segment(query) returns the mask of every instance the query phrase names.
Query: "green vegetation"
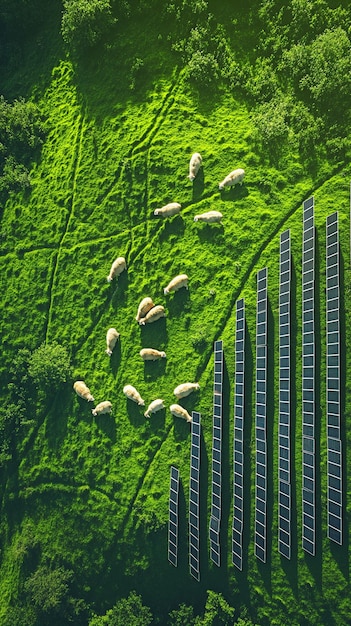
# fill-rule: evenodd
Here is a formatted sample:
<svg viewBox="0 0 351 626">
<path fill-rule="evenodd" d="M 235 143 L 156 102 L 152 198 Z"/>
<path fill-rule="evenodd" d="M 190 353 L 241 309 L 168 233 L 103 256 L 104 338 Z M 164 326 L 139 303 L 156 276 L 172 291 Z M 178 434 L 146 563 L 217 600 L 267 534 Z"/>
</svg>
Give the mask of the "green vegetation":
<svg viewBox="0 0 351 626">
<path fill-rule="evenodd" d="M 345 543 L 340 548 L 326 538 L 325 329 L 325 223 L 327 215 L 338 209 L 342 267 L 343 399 L 345 485 L 350 456 L 350 306 L 351 291 L 349 223 L 351 55 L 348 5 L 320 0 L 257 0 L 251 3 L 177 0 L 132 3 L 100 0 L 5 1 L 0 8 L 2 97 L 0 104 L 0 182 L 3 202 L 0 231 L 0 277 L 2 292 L 2 330 L 0 448 L 0 623 L 13 626 L 121 624 L 135 624 L 210 625 L 229 624 L 345 626 L 351 622 L 349 571 L 348 500 L 345 504 Z M 301 549 L 301 265 L 302 201 L 313 194 L 315 198 L 317 261 L 318 410 L 318 517 L 316 557 L 310 559 Z M 279 234 L 288 227 L 291 231 L 293 266 L 294 393 L 293 398 L 293 556 L 289 563 L 277 553 L 278 281 Z M 272 384 L 269 399 L 269 558 L 264 566 L 254 558 L 254 397 L 256 272 L 267 264 L 269 275 L 269 359 Z M 246 490 L 244 570 L 240 573 L 231 564 L 233 394 L 235 301 L 244 296 L 247 315 L 247 383 L 246 456 Z M 210 493 L 212 420 L 213 340 L 223 338 L 226 361 L 223 473 L 222 567 L 214 568 L 208 558 L 207 534 Z M 188 411 L 195 408 L 202 413 L 201 580 L 199 584 L 188 575 L 189 425 L 169 415 L 175 385 L 188 380 L 200 382 L 200 391 L 181 401 Z M 167 563 L 169 465 L 180 467 L 181 483 L 178 569 Z M 134 321 L 138 304 L 145 295 L 166 308 L 166 318 L 143 328 Z M 123 385 L 134 384 L 147 403 L 161 397 L 168 408 L 145 420 L 142 408 L 124 398 Z M 92 405 L 74 394 L 72 383 L 84 379 L 96 401 L 111 400 L 114 413 L 92 417 Z M 218 182 L 236 166 L 246 170 L 244 185 L 219 193 Z M 179 272 L 189 275 L 189 289 L 165 296 L 163 287 Z M 180 214 L 166 220 L 154 217 L 154 209 L 173 200 L 183 204 Z M 144 364 L 138 354 L 142 346 L 166 350 L 167 360 Z M 193 215 L 212 209 L 223 213 L 223 225 L 194 223 Z M 116 256 L 126 257 L 127 270 L 109 285 L 105 279 Z M 193 184 L 187 178 L 190 155 L 200 151 L 204 165 Z M 122 335 L 110 359 L 105 353 L 107 328 L 115 327 Z"/>
</svg>

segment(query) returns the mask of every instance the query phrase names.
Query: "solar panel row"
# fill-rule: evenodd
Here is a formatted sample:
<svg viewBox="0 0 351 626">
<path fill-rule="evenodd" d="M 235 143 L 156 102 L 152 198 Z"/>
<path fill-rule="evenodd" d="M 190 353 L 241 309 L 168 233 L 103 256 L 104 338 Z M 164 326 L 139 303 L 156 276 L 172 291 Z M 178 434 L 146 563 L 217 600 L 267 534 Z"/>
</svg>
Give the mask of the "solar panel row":
<svg viewBox="0 0 351 626">
<path fill-rule="evenodd" d="M 280 268 L 279 291 L 279 398 L 278 459 L 278 552 L 289 560 L 291 556 L 291 483 L 290 459 L 291 453 L 290 430 L 290 390 L 291 386 L 290 367 L 290 356 L 291 342 L 290 331 L 291 327 L 290 320 L 291 263 L 290 230 L 285 230 L 280 237 Z"/>
<path fill-rule="evenodd" d="M 256 326 L 256 484 L 255 513 L 255 554 L 257 558 L 264 562 L 266 561 L 267 510 L 267 452 L 266 429 L 267 391 L 267 302 L 268 304 L 267 291 L 268 269 L 264 268 L 257 273 L 257 303 Z"/>
<path fill-rule="evenodd" d="M 209 528 L 210 552 L 210 558 L 218 567 L 220 564 L 220 540 L 219 536 L 220 532 L 222 489 L 222 421 L 223 399 L 222 391 L 223 387 L 223 343 L 220 339 L 214 342 L 214 379 L 213 402 L 213 428 L 212 451 L 212 480 L 211 503 L 211 514 Z"/>
<path fill-rule="evenodd" d="M 201 432 L 201 416 L 199 412 L 192 411 L 191 434 L 191 446 L 190 469 L 189 511 L 189 569 L 190 573 L 196 580 L 200 581 L 199 550 L 199 539 L 200 529 L 199 514 L 200 492 L 200 454 Z"/>
<path fill-rule="evenodd" d="M 327 359 L 327 481 L 328 488 L 327 499 L 327 517 L 328 537 L 337 544 L 342 544 L 342 456 L 340 412 L 340 304 L 339 281 L 340 268 L 339 257 L 339 243 L 338 212 L 334 213 L 327 217 L 326 228 L 326 327 L 327 343 L 326 347 Z"/>
<path fill-rule="evenodd" d="M 315 379 L 315 334 L 314 317 L 315 303 L 314 299 L 315 245 L 314 210 L 314 198 L 312 197 L 303 203 L 303 238 L 302 261 L 302 387 L 302 451 L 303 455 L 302 472 L 302 548 L 311 555 L 315 555 L 315 520 L 316 516 L 315 505 Z"/>
<path fill-rule="evenodd" d="M 177 568 L 178 554 L 178 511 L 179 489 L 179 470 L 175 467 L 171 465 L 170 472 L 170 483 L 169 506 L 168 540 L 168 561 Z"/>
<path fill-rule="evenodd" d="M 234 441 L 233 448 L 234 452 L 233 465 L 234 469 L 233 478 L 233 512 L 232 535 L 232 562 L 241 572 L 243 564 L 243 493 L 244 471 L 244 368 L 245 346 L 245 308 L 244 299 L 241 299 L 236 302 L 236 322 L 235 345 L 235 382 L 234 405 Z"/>
</svg>

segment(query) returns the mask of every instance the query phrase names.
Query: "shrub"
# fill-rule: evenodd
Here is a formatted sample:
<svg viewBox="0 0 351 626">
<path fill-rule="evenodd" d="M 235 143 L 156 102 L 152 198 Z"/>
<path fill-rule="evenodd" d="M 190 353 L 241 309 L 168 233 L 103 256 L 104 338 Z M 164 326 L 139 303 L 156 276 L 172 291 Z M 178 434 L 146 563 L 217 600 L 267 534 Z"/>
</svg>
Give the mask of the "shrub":
<svg viewBox="0 0 351 626">
<path fill-rule="evenodd" d="M 29 360 L 29 364 L 28 371 L 36 386 L 46 391 L 50 390 L 55 391 L 64 383 L 68 381 L 71 376 L 72 372 L 69 355 L 65 347 L 61 346 L 56 341 L 51 344 L 43 344 L 33 352 Z"/>
<path fill-rule="evenodd" d="M 135 591 L 132 591 L 127 598 L 123 598 L 117 602 L 115 606 L 112 609 L 108 610 L 104 616 L 94 616 L 89 622 L 89 626 L 149 626 L 153 620 L 151 611 L 148 607 L 143 605 L 141 596 L 137 595 Z"/>
<path fill-rule="evenodd" d="M 85 49 L 92 46 L 101 39 L 114 21 L 111 14 L 111 8 L 109 0 L 64 0 L 64 11 L 61 24 L 61 30 L 64 41 L 74 50 Z"/>
</svg>

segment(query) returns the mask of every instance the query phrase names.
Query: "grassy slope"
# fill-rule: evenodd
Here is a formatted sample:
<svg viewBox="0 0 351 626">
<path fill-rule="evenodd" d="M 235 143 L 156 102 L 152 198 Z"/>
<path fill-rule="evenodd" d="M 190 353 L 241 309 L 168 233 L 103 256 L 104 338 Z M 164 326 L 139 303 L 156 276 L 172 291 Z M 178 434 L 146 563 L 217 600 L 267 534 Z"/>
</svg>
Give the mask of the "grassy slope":
<svg viewBox="0 0 351 626">
<path fill-rule="evenodd" d="M 219 590 L 236 606 L 248 604 L 259 623 L 302 623 L 346 624 L 350 617 L 347 601 L 349 572 L 348 551 L 331 546 L 325 536 L 325 510 L 324 357 L 321 353 L 320 497 L 317 556 L 310 560 L 300 549 L 301 399 L 300 395 L 301 203 L 312 191 L 315 195 L 320 271 L 320 338 L 324 342 L 324 295 L 323 266 L 325 217 L 336 208 L 340 211 L 341 241 L 346 286 L 349 257 L 348 228 L 348 169 L 334 174 L 325 167 L 317 182 L 307 177 L 294 152 L 290 152 L 278 170 L 261 161 L 254 150 L 249 114 L 244 104 L 224 92 L 206 100 L 192 93 L 167 52 L 168 44 L 157 37 L 151 46 L 140 38 L 140 23 L 130 25 L 117 45 L 106 53 L 96 66 L 76 76 L 68 59 L 54 66 L 50 84 L 40 97 L 51 128 L 40 162 L 33 170 L 33 190 L 29 197 L 12 196 L 2 217 L 1 278 L 3 297 L 4 376 L 14 350 L 24 345 L 34 348 L 43 340 L 58 340 L 70 348 L 76 377 L 84 377 L 98 401 L 109 398 L 115 407 L 113 417 L 92 418 L 89 407 L 70 393 L 58 398 L 23 442 L 18 469 L 7 482 L 2 501 L 3 546 L 0 591 L 2 615 L 37 557 L 62 563 L 74 570 L 79 592 L 102 612 L 133 587 L 142 594 L 145 603 L 163 613 L 185 601 L 201 611 L 207 588 Z M 269 440 L 271 454 L 270 503 L 271 538 L 268 564 L 260 566 L 253 557 L 254 493 L 251 480 L 250 532 L 246 533 L 245 569 L 241 575 L 230 565 L 230 535 L 224 550 L 224 564 L 219 571 L 209 566 L 206 546 L 202 551 L 200 585 L 188 578 L 185 516 L 188 497 L 189 425 L 172 419 L 168 410 L 147 422 L 138 408 L 126 401 L 121 390 L 126 382 L 136 385 L 147 402 L 161 396 L 169 407 L 175 383 L 198 379 L 202 391 L 183 405 L 200 410 L 203 416 L 202 535 L 205 544 L 208 523 L 204 503 L 210 499 L 209 477 L 211 461 L 212 340 L 223 337 L 227 364 L 226 415 L 224 454 L 224 530 L 231 522 L 232 384 L 234 367 L 233 340 L 235 299 L 245 296 L 250 343 L 248 372 L 254 368 L 255 274 L 266 263 L 269 268 L 271 355 L 275 367 Z M 295 467 L 294 556 L 290 564 L 279 558 L 276 547 L 277 331 L 279 233 L 291 227 L 296 291 L 296 372 Z M 177 571 L 168 566 L 166 557 L 169 467 L 172 462 L 182 469 L 180 566 Z M 139 42 L 132 52 L 146 59 L 145 82 L 136 92 L 129 91 L 129 63 L 118 65 L 120 51 L 130 40 Z M 138 301 L 147 294 L 166 307 L 168 318 L 141 330 L 134 321 Z M 220 195 L 216 184 L 234 166 L 243 166 L 247 172 L 245 186 Z M 165 298 L 163 288 L 171 277 L 183 271 L 190 275 L 190 291 Z M 186 179 L 189 156 L 196 149 L 204 156 L 204 177 L 193 185 Z M 142 346 L 150 345 L 167 351 L 167 363 L 144 366 L 137 354 Z M 164 222 L 153 217 L 153 209 L 173 199 L 182 203 L 182 214 Z M 212 208 L 224 213 L 223 226 L 194 225 L 193 214 Z M 110 286 L 105 281 L 112 260 L 121 253 L 127 257 L 128 271 Z M 121 342 L 110 362 L 104 353 L 105 332 L 110 325 L 121 331 Z M 248 415 L 247 467 L 254 474 L 254 432 Z M 345 326 L 349 346 L 348 314 L 344 301 Z M 33 543 L 39 546 L 34 555 L 27 549 Z"/>
</svg>

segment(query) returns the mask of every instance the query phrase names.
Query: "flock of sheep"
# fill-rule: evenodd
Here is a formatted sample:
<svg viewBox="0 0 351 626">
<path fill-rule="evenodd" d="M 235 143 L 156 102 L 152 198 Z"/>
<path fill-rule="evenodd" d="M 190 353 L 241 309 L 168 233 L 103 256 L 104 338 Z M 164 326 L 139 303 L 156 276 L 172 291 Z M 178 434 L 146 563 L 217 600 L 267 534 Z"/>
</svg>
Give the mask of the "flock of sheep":
<svg viewBox="0 0 351 626">
<path fill-rule="evenodd" d="M 155 305 L 150 297 L 145 297 L 140 303 L 137 311 L 136 320 L 140 326 L 154 322 L 165 316 L 165 308 L 161 305 Z M 219 184 L 219 190 L 242 183 L 245 173 L 243 169 L 236 169 L 226 176 Z M 188 289 L 188 276 L 183 273 L 173 278 L 164 289 L 165 295 L 183 288 Z M 174 390 L 174 395 L 178 401 L 200 388 L 199 384 L 187 382 L 177 386 Z M 126 262 L 124 257 L 118 257 L 112 264 L 106 282 L 111 282 L 126 269 Z M 156 216 L 169 217 L 178 213 L 182 207 L 179 203 L 173 202 L 153 211 Z M 166 357 L 166 353 L 153 348 L 144 348 L 140 350 L 140 357 L 145 361 L 154 361 Z M 106 335 L 106 355 L 111 356 L 120 335 L 115 328 L 109 328 Z M 190 159 L 189 170 L 189 178 L 192 182 L 196 178 L 202 163 L 202 156 L 198 153 L 194 153 Z M 90 402 L 94 402 L 94 398 L 84 381 L 79 380 L 74 383 L 73 387 L 78 396 Z M 128 384 L 123 387 L 123 392 L 126 397 L 140 406 L 145 406 L 145 402 L 135 387 Z M 200 221 L 208 223 L 221 222 L 222 214 L 218 211 L 210 211 L 194 217 L 195 222 Z M 170 411 L 173 416 L 184 419 L 190 423 L 192 419 L 186 409 L 179 404 L 171 404 Z M 165 408 L 164 401 L 158 397 L 150 403 L 144 414 L 147 419 L 153 414 Z M 106 400 L 97 404 L 91 413 L 95 416 L 112 412 L 112 403 Z"/>
</svg>

